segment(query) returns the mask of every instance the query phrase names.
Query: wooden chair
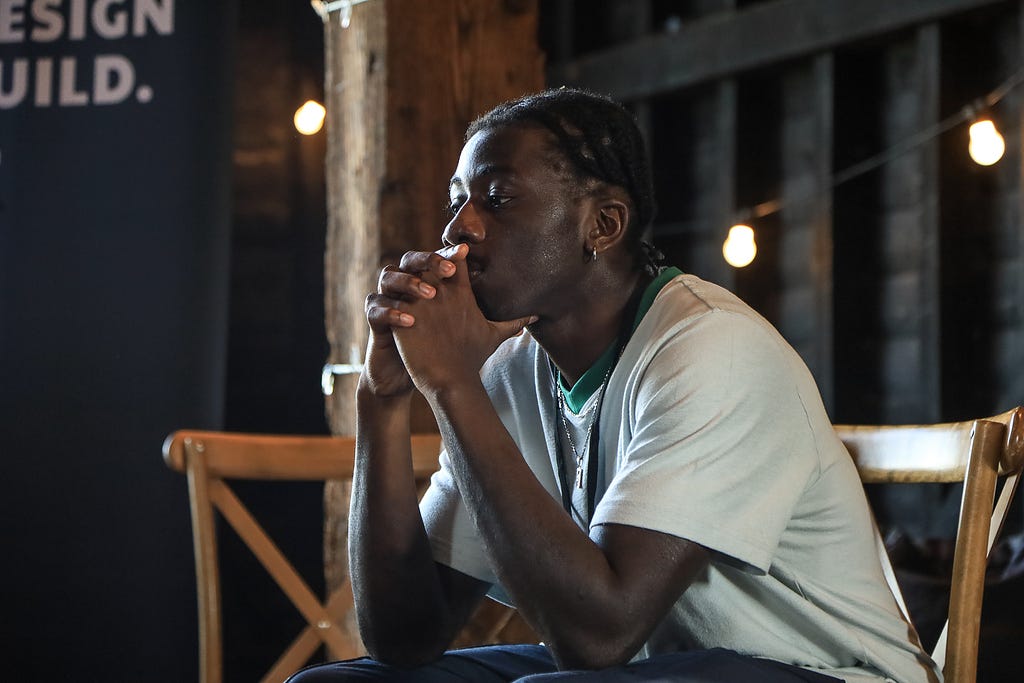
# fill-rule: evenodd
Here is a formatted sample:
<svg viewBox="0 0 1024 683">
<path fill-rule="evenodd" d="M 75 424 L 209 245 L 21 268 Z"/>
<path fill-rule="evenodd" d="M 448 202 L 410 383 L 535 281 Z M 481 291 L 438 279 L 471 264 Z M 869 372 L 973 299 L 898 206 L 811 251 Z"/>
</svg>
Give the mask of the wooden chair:
<svg viewBox="0 0 1024 683">
<path fill-rule="evenodd" d="M 981 613 L 988 555 L 1000 531 L 1024 465 L 1024 408 L 1019 407 L 993 417 L 972 421 L 930 425 L 876 426 L 837 425 L 835 429 L 854 459 L 864 483 L 963 482 L 964 486 L 954 553 L 948 621 L 935 647 L 933 657 L 942 669 L 946 683 L 972 683 L 976 680 Z M 909 618 L 885 550 L 881 548 L 883 567 L 905 616 Z M 995 497 L 999 475 L 1006 477 L 997 502 Z"/>
<path fill-rule="evenodd" d="M 359 637 L 346 628 L 346 618 L 352 607 L 352 590 L 347 580 L 322 603 L 231 489 L 227 479 L 276 480 L 308 480 L 351 479 L 354 460 L 354 437 L 292 437 L 200 431 L 178 431 L 167 438 L 162 449 L 168 467 L 187 475 L 191 510 L 199 611 L 200 673 L 201 683 L 220 683 L 222 676 L 221 600 L 214 509 L 219 510 L 305 619 L 308 624 L 262 679 L 269 683 L 279 683 L 307 662 L 321 644 L 327 645 L 336 657 L 354 657 L 362 653 Z M 425 480 L 437 469 L 441 437 L 435 434 L 412 436 L 413 467 L 418 480 Z"/>
</svg>

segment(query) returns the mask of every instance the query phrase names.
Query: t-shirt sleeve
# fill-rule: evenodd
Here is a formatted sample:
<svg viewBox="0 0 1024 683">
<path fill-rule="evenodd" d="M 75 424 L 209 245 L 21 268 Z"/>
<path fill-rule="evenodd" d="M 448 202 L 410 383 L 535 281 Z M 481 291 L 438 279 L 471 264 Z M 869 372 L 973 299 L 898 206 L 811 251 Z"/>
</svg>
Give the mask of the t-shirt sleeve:
<svg viewBox="0 0 1024 683">
<path fill-rule="evenodd" d="M 650 529 L 692 540 L 757 572 L 766 572 L 799 497 L 818 466 L 813 450 L 805 447 L 811 436 L 793 372 L 799 371 L 784 344 L 758 322 L 740 314 L 713 309 L 679 326 L 649 352 L 624 404 L 625 445 L 616 455 L 618 468 L 595 512 L 593 524 L 617 523 Z"/>
</svg>

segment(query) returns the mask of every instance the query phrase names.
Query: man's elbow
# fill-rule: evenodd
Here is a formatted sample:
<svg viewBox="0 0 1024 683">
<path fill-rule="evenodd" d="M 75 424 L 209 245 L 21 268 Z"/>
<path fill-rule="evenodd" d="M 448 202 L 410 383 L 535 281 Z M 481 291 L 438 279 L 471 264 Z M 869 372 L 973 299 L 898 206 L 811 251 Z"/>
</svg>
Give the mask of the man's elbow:
<svg viewBox="0 0 1024 683">
<path fill-rule="evenodd" d="M 408 612 L 396 615 L 380 615 L 357 611 L 357 619 L 360 635 L 368 654 L 376 661 L 393 666 L 406 669 L 424 665 L 434 661 L 442 655 L 451 641 L 450 629 L 437 627 L 437 619 L 416 618 L 415 614 Z"/>
<path fill-rule="evenodd" d="M 579 637 L 561 639 L 548 645 L 556 664 L 560 670 L 599 670 L 627 664 L 641 647 L 635 640 L 614 637 L 604 638 L 597 637 L 593 634 L 583 633 Z"/>
<path fill-rule="evenodd" d="M 437 660 L 444 653 L 446 648 L 444 644 L 422 642 L 418 639 L 407 638 L 399 640 L 386 638 L 378 639 L 371 636 L 363 636 L 364 644 L 370 657 L 381 663 L 403 669 L 410 669 L 425 665 Z"/>
</svg>

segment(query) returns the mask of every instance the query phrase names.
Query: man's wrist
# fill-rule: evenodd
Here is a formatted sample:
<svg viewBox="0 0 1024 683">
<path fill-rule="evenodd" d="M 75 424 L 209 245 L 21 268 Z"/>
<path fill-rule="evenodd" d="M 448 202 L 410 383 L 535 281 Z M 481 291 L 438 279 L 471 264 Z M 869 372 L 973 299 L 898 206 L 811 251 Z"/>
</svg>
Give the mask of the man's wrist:
<svg viewBox="0 0 1024 683">
<path fill-rule="evenodd" d="M 459 381 L 453 381 L 441 382 L 431 387 L 422 387 L 421 392 L 436 414 L 438 410 L 449 412 L 456 410 L 467 404 L 479 406 L 480 401 L 489 402 L 489 398 L 478 375 L 474 374 Z"/>
<path fill-rule="evenodd" d="M 356 403 L 359 411 L 388 413 L 398 411 L 409 411 L 413 389 L 393 394 L 382 394 L 374 390 L 372 383 L 364 375 L 360 376 L 356 391 Z"/>
</svg>

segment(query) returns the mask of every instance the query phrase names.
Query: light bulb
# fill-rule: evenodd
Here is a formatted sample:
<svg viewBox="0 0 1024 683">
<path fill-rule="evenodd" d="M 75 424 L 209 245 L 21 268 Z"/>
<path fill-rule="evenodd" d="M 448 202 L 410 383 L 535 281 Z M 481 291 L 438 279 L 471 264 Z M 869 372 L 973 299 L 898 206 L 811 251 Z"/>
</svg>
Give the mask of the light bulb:
<svg viewBox="0 0 1024 683">
<path fill-rule="evenodd" d="M 984 119 L 976 122 L 970 126 L 969 131 L 970 140 L 969 145 L 969 153 L 972 159 L 980 165 L 987 166 L 994 164 L 1001 159 L 1005 151 L 1005 141 L 991 120 Z"/>
<path fill-rule="evenodd" d="M 296 111 L 294 115 L 294 124 L 299 133 L 306 135 L 312 135 L 320 131 L 324 123 L 326 112 L 324 106 L 317 102 L 312 100 L 308 100 L 300 107 Z"/>
<path fill-rule="evenodd" d="M 740 268 L 747 266 L 754 260 L 757 250 L 753 230 L 750 226 L 739 224 L 731 227 L 728 236 L 723 245 L 723 255 L 726 261 L 733 267 Z"/>
</svg>

